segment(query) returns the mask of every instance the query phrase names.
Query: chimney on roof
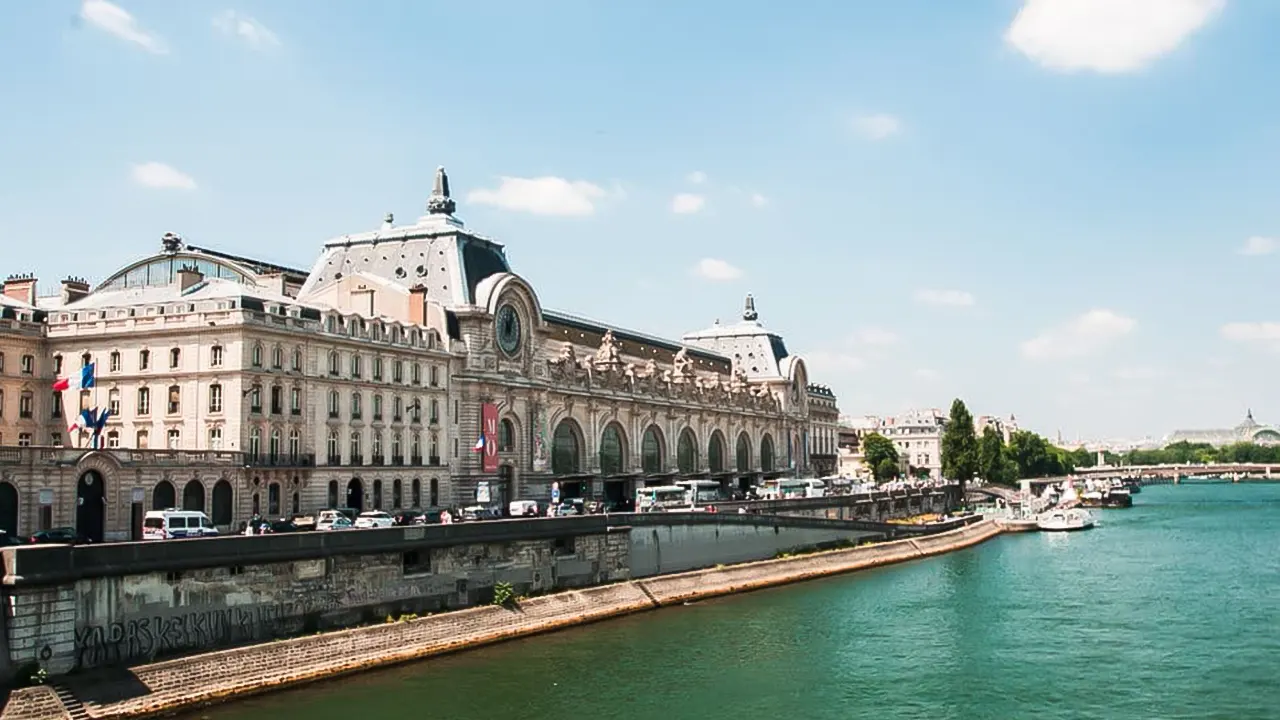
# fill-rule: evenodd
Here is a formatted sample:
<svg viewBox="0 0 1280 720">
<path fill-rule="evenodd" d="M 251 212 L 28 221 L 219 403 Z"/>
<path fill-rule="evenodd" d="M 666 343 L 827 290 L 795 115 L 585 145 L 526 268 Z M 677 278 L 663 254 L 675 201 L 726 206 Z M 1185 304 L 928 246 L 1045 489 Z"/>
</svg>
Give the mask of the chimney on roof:
<svg viewBox="0 0 1280 720">
<path fill-rule="evenodd" d="M 36 288 L 37 280 L 34 274 L 10 274 L 3 284 L 3 294 L 8 298 L 32 305 L 36 305 Z"/>
<path fill-rule="evenodd" d="M 61 301 L 63 305 L 69 304 L 81 299 L 89 294 L 89 286 L 87 282 L 84 278 L 68 276 L 61 283 Z"/>
<path fill-rule="evenodd" d="M 409 300 L 408 315 L 410 323 L 417 326 L 423 326 L 427 324 L 426 319 L 426 305 L 427 289 L 425 285 L 420 283 L 413 286 L 409 289 Z"/>
<path fill-rule="evenodd" d="M 204 274 L 193 265 L 184 265 L 177 271 L 177 280 L 180 292 L 184 292 L 198 284 L 204 281 Z"/>
</svg>

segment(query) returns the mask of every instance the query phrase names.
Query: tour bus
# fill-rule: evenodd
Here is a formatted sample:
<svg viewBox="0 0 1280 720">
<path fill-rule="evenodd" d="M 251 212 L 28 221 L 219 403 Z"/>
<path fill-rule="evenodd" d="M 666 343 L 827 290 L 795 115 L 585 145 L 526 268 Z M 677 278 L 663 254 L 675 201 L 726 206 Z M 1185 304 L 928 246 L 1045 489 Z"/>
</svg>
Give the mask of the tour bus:
<svg viewBox="0 0 1280 720">
<path fill-rule="evenodd" d="M 701 507 L 722 500 L 720 482 L 708 480 L 683 480 L 675 482 L 675 485 L 685 488 L 687 495 L 687 504 L 697 507 Z"/>
<path fill-rule="evenodd" d="M 803 498 L 809 496 L 810 480 L 780 478 L 765 481 L 763 487 L 763 494 L 766 499 L 786 499 Z"/>
<path fill-rule="evenodd" d="M 636 488 L 635 494 L 635 512 L 659 512 L 663 511 L 688 509 L 689 505 L 687 488 L 677 485 Z"/>
<path fill-rule="evenodd" d="M 149 511 L 145 514 L 143 524 L 143 539 L 147 540 L 210 537 L 219 535 L 217 529 L 203 512 L 170 509 L 157 511 Z"/>
</svg>

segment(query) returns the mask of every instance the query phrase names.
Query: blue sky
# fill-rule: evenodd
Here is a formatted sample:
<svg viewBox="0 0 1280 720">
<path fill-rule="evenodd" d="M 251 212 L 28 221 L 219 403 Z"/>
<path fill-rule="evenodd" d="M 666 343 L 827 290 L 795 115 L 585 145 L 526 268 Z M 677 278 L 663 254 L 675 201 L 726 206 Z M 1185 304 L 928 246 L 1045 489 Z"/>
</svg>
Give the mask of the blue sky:
<svg viewBox="0 0 1280 720">
<path fill-rule="evenodd" d="M 781 5 L 775 2 L 405 2 L 50 0 L 6 4 L 0 39 L 0 273 L 34 272 L 49 282 L 71 273 L 99 280 L 129 260 L 153 251 L 166 230 L 200 244 L 309 268 L 324 239 L 375 227 L 388 210 L 405 222 L 422 214 L 436 164 L 448 166 L 462 217 L 472 229 L 504 240 L 514 267 L 535 285 L 545 305 L 668 336 L 737 317 L 745 292 L 755 293 L 762 320 L 809 360 L 812 378 L 832 385 L 846 414 L 884 414 L 966 398 L 975 413 L 1010 414 L 1043 434 L 1088 437 L 1161 435 L 1177 427 L 1234 425 L 1250 406 L 1259 420 L 1280 422 L 1280 381 L 1273 372 L 1280 344 L 1276 273 L 1280 257 L 1280 92 L 1276 88 L 1280 4 L 1264 0 L 909 0 Z"/>
</svg>

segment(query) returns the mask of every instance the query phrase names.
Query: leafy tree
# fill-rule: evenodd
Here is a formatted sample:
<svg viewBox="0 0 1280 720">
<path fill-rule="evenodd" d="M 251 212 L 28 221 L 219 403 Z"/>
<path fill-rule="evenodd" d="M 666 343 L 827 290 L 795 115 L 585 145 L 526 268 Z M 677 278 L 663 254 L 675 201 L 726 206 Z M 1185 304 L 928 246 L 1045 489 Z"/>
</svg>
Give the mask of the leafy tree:
<svg viewBox="0 0 1280 720">
<path fill-rule="evenodd" d="M 941 438 L 941 461 L 943 477 L 959 482 L 962 498 L 967 483 L 975 477 L 979 468 L 978 444 L 975 432 L 973 418 L 962 400 L 958 398 L 953 401 L 948 421 Z"/>
<path fill-rule="evenodd" d="M 982 435 L 978 442 L 978 473 L 987 483 L 1002 484 L 1009 484 L 1015 479 L 1016 467 L 1009 457 L 1002 434 L 994 425 L 988 425 L 984 430 Z"/>
<path fill-rule="evenodd" d="M 890 458 L 884 457 L 874 467 L 874 475 L 877 481 L 883 482 L 897 477 L 899 470 L 897 461 Z"/>
<path fill-rule="evenodd" d="M 898 464 L 899 458 L 897 450 L 892 441 L 880 434 L 875 432 L 866 434 L 862 441 L 863 458 L 866 466 L 872 470 L 874 477 L 878 480 L 883 480 L 895 477 L 898 473 Z"/>
</svg>

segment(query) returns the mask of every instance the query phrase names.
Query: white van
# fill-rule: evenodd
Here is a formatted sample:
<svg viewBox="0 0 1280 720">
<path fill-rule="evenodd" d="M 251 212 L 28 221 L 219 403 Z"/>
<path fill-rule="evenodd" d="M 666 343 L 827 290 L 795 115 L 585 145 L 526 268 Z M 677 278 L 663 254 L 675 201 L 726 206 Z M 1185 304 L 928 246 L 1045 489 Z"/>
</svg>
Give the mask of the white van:
<svg viewBox="0 0 1280 720">
<path fill-rule="evenodd" d="M 143 540 L 162 540 L 167 539 L 209 537 L 219 535 L 218 530 L 203 512 L 170 509 L 159 511 L 150 511 L 145 514 L 143 524 Z"/>
</svg>

